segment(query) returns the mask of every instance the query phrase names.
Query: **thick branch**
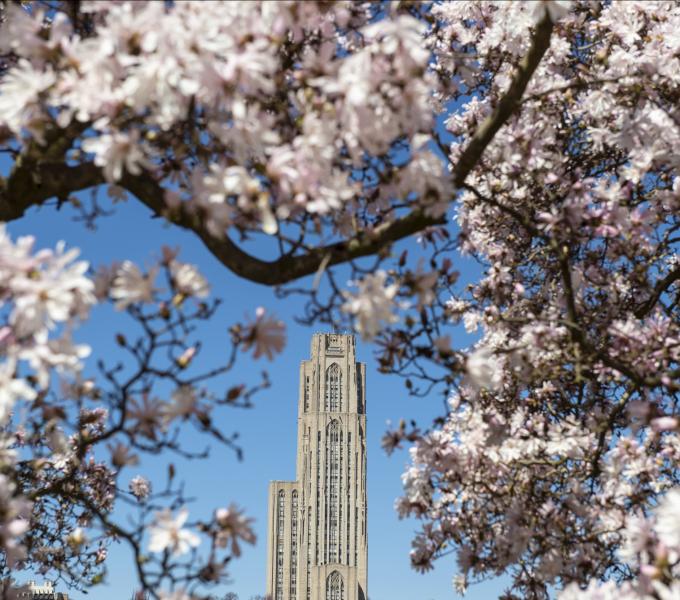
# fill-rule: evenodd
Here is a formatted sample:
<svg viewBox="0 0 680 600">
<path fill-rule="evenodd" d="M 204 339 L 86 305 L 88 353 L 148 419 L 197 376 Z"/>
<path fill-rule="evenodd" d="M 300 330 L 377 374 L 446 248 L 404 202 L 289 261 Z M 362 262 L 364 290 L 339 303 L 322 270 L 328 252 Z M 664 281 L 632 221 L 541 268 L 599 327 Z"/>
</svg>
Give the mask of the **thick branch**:
<svg viewBox="0 0 680 600">
<path fill-rule="evenodd" d="M 92 163 L 86 163 L 75 166 L 69 166 L 61 162 L 32 161 L 32 160 L 18 160 L 9 177 L 0 180 L 0 222 L 8 222 L 22 217 L 31 206 L 37 206 L 52 198 L 66 199 L 75 192 L 90 188 L 104 182 L 101 170 Z"/>
<path fill-rule="evenodd" d="M 274 261 L 262 261 L 243 251 L 228 236 L 216 237 L 209 233 L 198 220 L 197 216 L 183 209 L 170 217 L 173 222 L 196 233 L 215 257 L 237 275 L 258 283 L 269 285 L 279 285 L 315 273 L 326 258 L 328 266 L 345 262 L 375 253 L 389 243 L 406 237 L 431 225 L 444 223 L 444 217 L 433 218 L 418 210 L 401 219 L 377 227 L 372 234 L 359 235 L 354 239 L 312 249 L 303 255 L 282 257 Z M 136 177 L 125 175 L 121 184 L 157 214 L 167 214 L 168 210 L 163 198 L 163 189 L 151 178 Z"/>
<path fill-rule="evenodd" d="M 680 280 L 680 268 L 676 268 L 670 272 L 662 279 L 657 282 L 651 297 L 638 308 L 634 313 L 637 318 L 644 318 L 654 307 L 661 297 L 675 282 Z"/>
<path fill-rule="evenodd" d="M 75 140 L 87 127 L 85 123 L 75 122 L 64 129 L 53 125 L 46 125 L 42 141 L 33 140 L 28 143 L 23 151 L 16 159 L 8 176 L 0 179 L 0 222 L 7 222 L 22 217 L 26 210 L 34 205 L 39 205 L 51 198 L 67 199 L 70 193 L 98 185 L 104 180 L 99 171 L 91 162 L 73 167 L 65 164 L 64 156 Z"/>
<path fill-rule="evenodd" d="M 313 249 L 302 255 L 282 257 L 274 261 L 263 261 L 244 252 L 226 236 L 217 237 L 210 234 L 196 216 L 183 209 L 171 221 L 196 233 L 216 258 L 237 275 L 255 282 L 270 285 L 279 285 L 315 273 L 322 264 L 330 266 L 373 254 L 390 243 L 408 237 L 430 226 L 445 223 L 445 217 L 430 217 L 422 208 L 416 208 L 408 215 L 380 226 L 370 233 L 360 234 L 353 239 Z M 7 221 L 19 218 L 30 205 L 40 204 L 50 197 L 65 197 L 70 193 L 103 183 L 104 179 L 98 169 L 90 163 L 68 168 L 63 162 L 42 162 L 35 158 L 18 161 L 9 177 L 0 181 L 0 220 Z M 470 172 L 477 166 L 484 151 L 500 128 L 505 124 L 517 107 L 528 84 L 541 59 L 549 47 L 552 24 L 547 14 L 533 32 L 529 51 L 519 64 L 507 91 L 500 99 L 494 111 L 479 127 L 460 156 L 452 171 L 453 184 L 458 188 L 462 186 Z M 120 183 L 158 215 L 167 215 L 163 189 L 148 175 L 134 176 L 126 173 Z"/>
</svg>

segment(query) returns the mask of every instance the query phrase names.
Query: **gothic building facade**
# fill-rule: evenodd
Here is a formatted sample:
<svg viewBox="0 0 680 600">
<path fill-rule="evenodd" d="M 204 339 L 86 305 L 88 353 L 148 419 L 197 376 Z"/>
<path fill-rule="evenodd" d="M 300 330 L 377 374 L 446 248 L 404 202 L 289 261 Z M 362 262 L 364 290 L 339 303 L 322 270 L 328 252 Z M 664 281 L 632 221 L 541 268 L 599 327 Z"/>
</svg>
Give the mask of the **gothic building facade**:
<svg viewBox="0 0 680 600">
<path fill-rule="evenodd" d="M 365 364 L 356 362 L 354 336 L 339 334 L 314 334 L 311 345 L 311 359 L 301 363 L 298 408 L 296 481 L 272 481 L 269 486 L 267 591 L 271 600 L 366 600 L 367 594 L 366 409 L 365 385 L 366 375 Z"/>
</svg>

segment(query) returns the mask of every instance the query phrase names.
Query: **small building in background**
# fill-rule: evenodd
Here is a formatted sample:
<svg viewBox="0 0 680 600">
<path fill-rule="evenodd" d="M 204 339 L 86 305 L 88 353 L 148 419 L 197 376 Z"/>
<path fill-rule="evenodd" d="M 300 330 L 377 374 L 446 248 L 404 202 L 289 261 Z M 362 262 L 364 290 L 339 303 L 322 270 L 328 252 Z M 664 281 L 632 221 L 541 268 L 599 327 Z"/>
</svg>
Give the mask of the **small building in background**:
<svg viewBox="0 0 680 600">
<path fill-rule="evenodd" d="M 20 600 L 69 600 L 68 594 L 56 591 L 52 582 L 46 581 L 41 585 L 34 581 L 29 581 L 24 585 L 17 589 L 17 598 Z"/>
</svg>

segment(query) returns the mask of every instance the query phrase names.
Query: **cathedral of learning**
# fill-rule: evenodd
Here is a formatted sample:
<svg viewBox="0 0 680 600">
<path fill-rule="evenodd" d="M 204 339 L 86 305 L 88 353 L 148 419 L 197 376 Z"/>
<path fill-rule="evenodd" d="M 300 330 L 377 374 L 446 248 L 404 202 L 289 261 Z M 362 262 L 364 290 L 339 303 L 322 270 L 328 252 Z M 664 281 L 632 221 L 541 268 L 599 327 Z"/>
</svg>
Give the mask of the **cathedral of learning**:
<svg viewBox="0 0 680 600">
<path fill-rule="evenodd" d="M 367 600 L 366 399 L 366 366 L 356 361 L 354 336 L 341 334 L 315 334 L 312 339 L 310 359 L 301 362 L 298 407 L 296 481 L 272 481 L 269 486 L 267 595 L 273 600 Z"/>
</svg>

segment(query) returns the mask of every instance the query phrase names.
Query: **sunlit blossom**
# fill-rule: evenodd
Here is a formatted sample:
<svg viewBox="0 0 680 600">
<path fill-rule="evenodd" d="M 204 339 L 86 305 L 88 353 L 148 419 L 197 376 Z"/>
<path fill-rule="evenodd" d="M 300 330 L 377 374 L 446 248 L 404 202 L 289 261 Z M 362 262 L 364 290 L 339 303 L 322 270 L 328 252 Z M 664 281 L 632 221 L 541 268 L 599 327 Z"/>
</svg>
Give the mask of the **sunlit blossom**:
<svg viewBox="0 0 680 600">
<path fill-rule="evenodd" d="M 122 310 L 135 303 L 152 301 L 156 290 L 154 284 L 157 272 L 157 268 L 153 268 L 147 274 L 143 273 L 135 264 L 130 261 L 124 261 L 117 271 L 110 290 L 110 295 L 112 299 L 116 301 L 116 308 Z"/>
<path fill-rule="evenodd" d="M 134 495 L 137 500 L 142 501 L 146 500 L 151 492 L 151 485 L 149 481 L 142 476 L 138 475 L 131 480 L 129 484 L 130 492 Z"/>
<path fill-rule="evenodd" d="M 174 285 L 179 293 L 188 296 L 193 296 L 199 298 L 204 298 L 208 296 L 210 289 L 208 282 L 200 273 L 196 267 L 192 265 L 174 260 L 170 262 L 170 270 Z"/>
<path fill-rule="evenodd" d="M 200 544 L 200 539 L 193 531 L 182 528 L 188 517 L 188 510 L 185 508 L 179 511 L 175 518 L 169 509 L 165 509 L 156 513 L 155 519 L 149 530 L 149 534 L 150 538 L 148 547 L 151 552 L 162 552 L 166 550 L 177 556 L 185 554 Z"/>
</svg>

